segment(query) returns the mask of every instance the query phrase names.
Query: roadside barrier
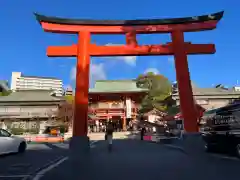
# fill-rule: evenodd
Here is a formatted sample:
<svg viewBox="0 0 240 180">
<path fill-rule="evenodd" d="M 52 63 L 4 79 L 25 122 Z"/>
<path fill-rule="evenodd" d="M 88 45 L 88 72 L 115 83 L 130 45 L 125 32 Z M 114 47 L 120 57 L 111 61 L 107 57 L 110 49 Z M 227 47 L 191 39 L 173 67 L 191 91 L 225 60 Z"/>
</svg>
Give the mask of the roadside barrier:
<svg viewBox="0 0 240 180">
<path fill-rule="evenodd" d="M 60 143 L 64 142 L 64 138 L 63 136 L 59 136 L 55 137 L 56 136 L 52 137 L 50 136 L 51 137 L 41 136 L 26 136 L 24 137 L 27 142 L 31 142 L 42 143 L 57 143 L 62 142 Z"/>
<path fill-rule="evenodd" d="M 181 139 L 178 137 L 169 137 L 158 135 L 145 135 L 143 138 L 144 141 L 149 141 L 157 143 L 164 143 L 168 144 L 172 142 L 176 139 Z"/>
<path fill-rule="evenodd" d="M 146 135 L 148 136 L 144 136 L 143 139 L 146 141 L 152 141 L 152 136 Z"/>
</svg>

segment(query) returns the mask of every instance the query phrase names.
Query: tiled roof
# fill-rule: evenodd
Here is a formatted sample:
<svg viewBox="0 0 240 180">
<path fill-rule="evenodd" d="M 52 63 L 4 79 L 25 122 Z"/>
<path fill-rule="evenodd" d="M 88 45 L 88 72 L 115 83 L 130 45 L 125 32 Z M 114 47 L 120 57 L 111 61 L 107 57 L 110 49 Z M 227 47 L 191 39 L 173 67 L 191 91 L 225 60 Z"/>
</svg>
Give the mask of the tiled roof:
<svg viewBox="0 0 240 180">
<path fill-rule="evenodd" d="M 147 89 L 137 88 L 136 84 L 136 80 L 98 80 L 100 81 L 96 81 L 95 86 L 94 88 L 89 89 L 89 93 L 110 93 L 127 92 L 143 92 L 148 91 Z"/>
<path fill-rule="evenodd" d="M 235 91 L 232 89 L 215 88 L 202 88 L 194 87 L 193 85 L 193 94 L 196 95 L 240 95 L 240 92 L 239 91 Z"/>
<path fill-rule="evenodd" d="M 47 90 L 20 90 L 22 91 L 18 91 L 14 92 L 7 96 L 1 96 L 0 99 L 0 103 L 7 102 L 42 102 L 55 102 L 64 100 L 61 98 L 51 96 L 51 91 Z"/>
<path fill-rule="evenodd" d="M 196 96 L 221 96 L 225 95 L 236 96 L 240 96 L 240 91 L 235 91 L 232 89 L 215 88 L 199 88 L 195 86 L 192 85 L 193 95 Z M 178 93 L 176 93 L 172 95 L 178 96 Z"/>
<path fill-rule="evenodd" d="M 239 91 L 235 91 L 231 89 L 215 88 L 193 88 L 193 94 L 196 95 L 239 95 L 240 97 L 240 93 Z"/>
</svg>

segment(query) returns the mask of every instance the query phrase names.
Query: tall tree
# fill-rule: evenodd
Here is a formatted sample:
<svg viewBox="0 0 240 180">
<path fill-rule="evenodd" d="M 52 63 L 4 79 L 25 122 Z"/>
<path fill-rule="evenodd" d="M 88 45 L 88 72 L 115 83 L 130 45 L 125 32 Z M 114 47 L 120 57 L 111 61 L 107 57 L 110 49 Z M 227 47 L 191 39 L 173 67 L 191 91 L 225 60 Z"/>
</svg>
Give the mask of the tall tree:
<svg viewBox="0 0 240 180">
<path fill-rule="evenodd" d="M 74 96 L 70 95 L 66 95 L 65 98 L 67 102 L 73 104 L 74 102 Z"/>
<path fill-rule="evenodd" d="M 149 73 L 141 75 L 140 74 L 138 78 L 136 83 L 138 88 L 144 88 L 149 90 L 148 94 L 144 97 L 141 106 L 140 113 L 142 113 L 146 112 L 155 108 L 158 110 L 162 111 L 166 111 L 169 106 L 171 106 L 174 102 L 171 97 L 172 87 L 172 86 L 169 80 L 164 76 L 159 74 L 155 74 L 151 72 L 149 72 Z"/>
</svg>

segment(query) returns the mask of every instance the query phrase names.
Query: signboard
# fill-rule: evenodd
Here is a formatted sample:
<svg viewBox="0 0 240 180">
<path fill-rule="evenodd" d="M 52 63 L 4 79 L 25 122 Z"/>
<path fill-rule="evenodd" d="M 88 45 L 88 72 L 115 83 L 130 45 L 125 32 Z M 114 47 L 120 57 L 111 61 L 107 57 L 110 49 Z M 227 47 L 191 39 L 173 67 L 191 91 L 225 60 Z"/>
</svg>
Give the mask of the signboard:
<svg viewBox="0 0 240 180">
<path fill-rule="evenodd" d="M 131 99 L 126 99 L 126 118 L 131 118 L 131 117 L 132 111 L 131 113 L 132 109 L 131 104 Z"/>
<path fill-rule="evenodd" d="M 205 118 L 206 124 L 203 125 L 203 131 L 207 131 L 211 130 L 218 131 L 224 131 L 240 129 L 240 120 L 239 116 L 234 115 L 234 113 L 231 115 L 218 115 L 207 117 Z"/>
<path fill-rule="evenodd" d="M 240 124 L 240 119 L 238 117 L 230 115 L 228 116 L 215 115 L 217 116 L 215 116 L 211 119 L 209 120 L 212 120 L 214 126 L 215 125 L 229 125 Z"/>
</svg>

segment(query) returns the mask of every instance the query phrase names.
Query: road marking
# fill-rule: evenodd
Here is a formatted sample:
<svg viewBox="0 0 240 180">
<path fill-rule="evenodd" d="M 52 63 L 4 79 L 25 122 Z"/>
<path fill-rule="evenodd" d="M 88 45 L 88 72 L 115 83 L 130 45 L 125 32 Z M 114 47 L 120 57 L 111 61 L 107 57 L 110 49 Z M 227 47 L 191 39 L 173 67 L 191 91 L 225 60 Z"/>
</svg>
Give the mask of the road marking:
<svg viewBox="0 0 240 180">
<path fill-rule="evenodd" d="M 185 151 L 184 148 L 183 148 L 179 146 L 167 144 L 164 144 L 164 146 L 173 148 L 178 149 L 182 151 Z"/>
<path fill-rule="evenodd" d="M 240 159 L 236 157 L 226 156 L 214 154 L 211 154 L 210 156 L 221 159 L 230 160 L 239 161 L 240 163 Z"/>
<path fill-rule="evenodd" d="M 33 179 L 34 180 L 38 180 L 42 177 L 48 172 L 55 168 L 61 164 L 65 161 L 68 160 L 68 157 L 65 157 L 61 159 L 57 162 L 53 164 L 42 170 L 38 173 L 37 174 Z"/>
<path fill-rule="evenodd" d="M 26 178 L 30 177 L 30 175 L 0 175 L 0 178 Z"/>
<path fill-rule="evenodd" d="M 50 165 L 47 167 L 38 172 L 33 178 L 32 180 L 39 180 L 48 172 L 52 170 L 64 162 L 70 158 L 68 157 L 64 157 L 62 158 L 55 163 Z M 92 148 L 96 147 L 95 143 L 99 142 L 97 141 L 91 141 L 90 144 L 90 148 Z M 23 177 L 23 180 L 28 178 L 29 176 L 27 177 Z"/>
<path fill-rule="evenodd" d="M 93 140 L 95 141 L 91 141 L 90 144 L 90 148 L 95 148 L 97 146 L 95 144 L 99 141 Z"/>
</svg>

